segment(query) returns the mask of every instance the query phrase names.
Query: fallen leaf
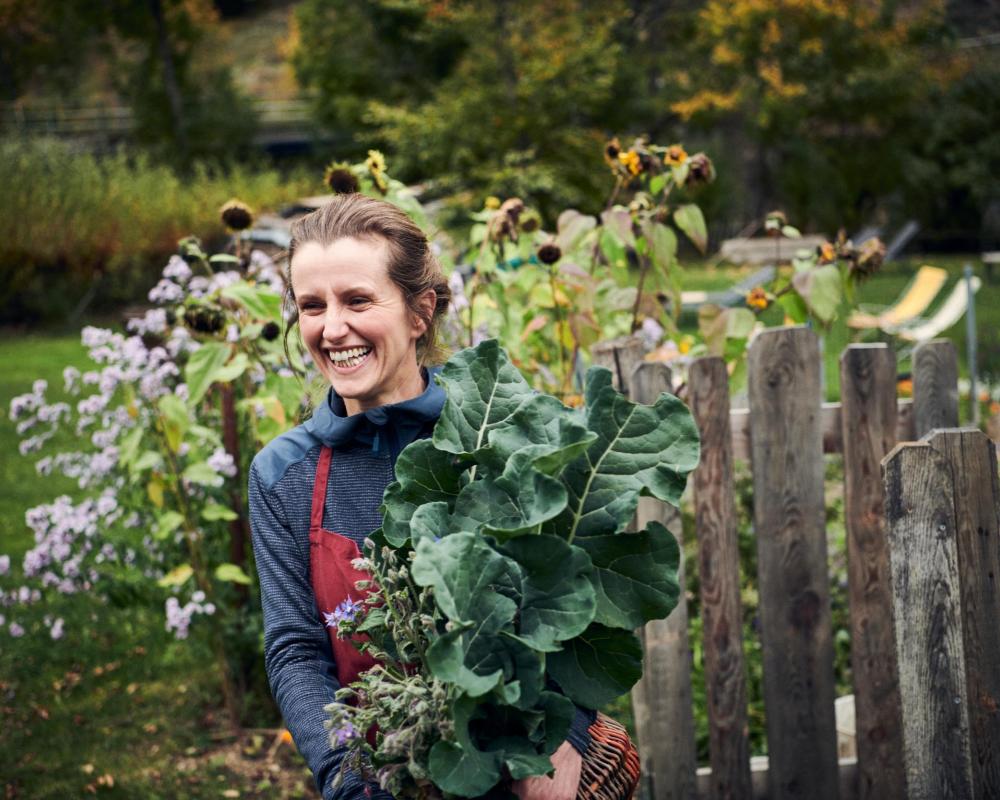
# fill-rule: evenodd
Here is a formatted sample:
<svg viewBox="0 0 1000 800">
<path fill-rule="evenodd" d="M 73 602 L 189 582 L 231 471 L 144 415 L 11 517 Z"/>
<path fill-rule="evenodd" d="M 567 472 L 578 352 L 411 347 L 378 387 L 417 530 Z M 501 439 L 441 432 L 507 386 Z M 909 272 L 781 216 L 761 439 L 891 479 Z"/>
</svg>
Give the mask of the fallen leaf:
<svg viewBox="0 0 1000 800">
<path fill-rule="evenodd" d="M 84 774 L 91 775 L 94 771 L 94 767 L 91 763 L 87 763 L 82 765 L 80 769 Z"/>
</svg>

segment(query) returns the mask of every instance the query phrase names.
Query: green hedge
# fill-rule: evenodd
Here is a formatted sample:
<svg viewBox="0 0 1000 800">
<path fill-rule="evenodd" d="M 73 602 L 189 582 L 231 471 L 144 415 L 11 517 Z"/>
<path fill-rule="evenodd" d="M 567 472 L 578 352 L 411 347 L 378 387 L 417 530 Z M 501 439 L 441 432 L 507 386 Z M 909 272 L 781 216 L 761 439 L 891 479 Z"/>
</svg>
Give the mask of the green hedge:
<svg viewBox="0 0 1000 800">
<path fill-rule="evenodd" d="M 256 210 L 271 209 L 317 189 L 317 180 L 301 171 L 285 177 L 276 170 L 237 166 L 220 169 L 198 163 L 185 176 L 140 154 L 120 153 L 103 157 L 74 151 L 64 143 L 50 140 L 0 139 L 0 269 L 5 278 L 0 285 L 0 324 L 58 320 L 71 311 L 93 281 L 99 278 L 96 308 L 107 308 L 126 302 L 141 300 L 181 237 L 192 233 L 208 240 L 226 235 L 217 210 L 229 198 L 238 197 Z"/>
</svg>

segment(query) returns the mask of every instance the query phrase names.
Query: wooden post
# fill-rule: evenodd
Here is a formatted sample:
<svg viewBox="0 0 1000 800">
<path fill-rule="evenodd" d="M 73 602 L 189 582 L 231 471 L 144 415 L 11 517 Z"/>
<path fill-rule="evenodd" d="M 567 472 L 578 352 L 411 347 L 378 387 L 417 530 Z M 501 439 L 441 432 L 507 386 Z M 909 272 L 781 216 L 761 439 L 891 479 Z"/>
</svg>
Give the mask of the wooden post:
<svg viewBox="0 0 1000 800">
<path fill-rule="evenodd" d="M 916 436 L 921 438 L 932 429 L 958 427 L 959 421 L 958 390 L 957 386 L 958 372 L 957 350 L 950 340 L 936 339 L 916 346 L 913 353 L 913 386 Z"/>
<path fill-rule="evenodd" d="M 965 667 L 963 654 L 958 559 L 952 470 L 947 458 L 925 442 L 898 445 L 883 462 L 894 610 L 894 621 L 902 712 L 904 756 L 908 798 L 919 800 L 973 797 Z"/>
<path fill-rule="evenodd" d="M 592 362 L 596 365 L 604 366 L 612 371 L 614 387 L 624 394 L 631 396 L 628 380 L 638 365 L 642 363 L 645 350 L 642 338 L 635 336 L 628 336 L 617 339 L 595 343 L 591 349 Z"/>
<path fill-rule="evenodd" d="M 752 794 L 749 755 L 746 680 L 743 649 L 737 523 L 733 478 L 728 377 L 725 362 L 716 356 L 696 359 L 689 369 L 690 404 L 701 435 L 701 461 L 694 475 L 694 493 L 701 605 L 704 639 L 704 669 L 708 710 L 711 772 L 710 795 L 714 800 L 740 800 Z"/>
<path fill-rule="evenodd" d="M 688 618 L 684 592 L 685 583 L 682 546 L 678 573 L 680 595 L 677 607 L 665 620 L 650 621 L 639 633 L 644 649 L 644 676 L 632 691 L 632 700 L 644 786 L 651 800 L 693 800 L 696 789 L 696 758 L 690 668 L 691 657 L 688 635 Z M 671 391 L 671 372 L 664 364 L 646 362 L 635 367 L 628 380 L 632 401 L 653 404 L 661 393 Z M 636 527 L 641 530 L 651 519 L 663 523 L 681 540 L 680 514 L 677 509 L 653 498 L 642 497 L 636 515 Z"/>
<path fill-rule="evenodd" d="M 896 355 L 885 343 L 850 345 L 841 357 L 842 430 L 851 632 L 851 658 L 855 698 L 859 800 L 905 799 L 905 778 L 903 768 L 902 724 L 892 614 L 892 596 L 884 508 L 884 489 L 879 479 L 881 462 L 897 442 Z"/>
<path fill-rule="evenodd" d="M 748 363 L 754 497 L 754 519 L 758 545 L 758 568 L 768 740 L 770 798 L 774 799 L 835 800 L 838 796 L 838 769 L 834 707 L 833 661 L 825 521 L 819 350 L 815 333 L 802 326 L 763 331 L 750 348 Z"/>
<path fill-rule="evenodd" d="M 933 432 L 927 438 L 929 444 L 950 461 L 954 481 L 955 512 L 962 613 L 963 648 L 965 659 L 974 797 L 980 799 L 1000 797 L 1000 649 L 1000 551 L 997 546 L 1000 535 L 1000 488 L 998 484 L 996 448 L 988 437 L 976 428 Z"/>
</svg>

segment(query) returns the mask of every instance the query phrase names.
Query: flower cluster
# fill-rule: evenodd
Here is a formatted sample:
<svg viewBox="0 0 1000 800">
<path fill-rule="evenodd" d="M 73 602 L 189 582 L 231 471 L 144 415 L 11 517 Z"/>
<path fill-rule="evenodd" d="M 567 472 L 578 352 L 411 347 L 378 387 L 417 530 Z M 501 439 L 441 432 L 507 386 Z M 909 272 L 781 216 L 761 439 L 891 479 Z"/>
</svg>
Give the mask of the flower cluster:
<svg viewBox="0 0 1000 800">
<path fill-rule="evenodd" d="M 214 604 L 206 601 L 206 594 L 199 589 L 192 593 L 191 598 L 185 605 L 181 606 L 177 597 L 172 596 L 167 599 L 165 605 L 166 622 L 165 627 L 168 632 L 172 631 L 178 640 L 188 638 L 190 624 L 195 614 L 213 615 L 217 609 Z"/>
</svg>

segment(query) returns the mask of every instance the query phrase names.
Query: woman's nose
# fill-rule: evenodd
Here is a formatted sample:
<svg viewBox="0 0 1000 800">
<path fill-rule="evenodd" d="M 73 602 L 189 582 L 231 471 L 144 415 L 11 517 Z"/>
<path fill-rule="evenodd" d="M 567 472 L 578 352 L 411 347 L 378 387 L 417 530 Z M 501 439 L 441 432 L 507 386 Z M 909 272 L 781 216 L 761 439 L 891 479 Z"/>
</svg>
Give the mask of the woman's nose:
<svg viewBox="0 0 1000 800">
<path fill-rule="evenodd" d="M 335 341 L 343 338 L 348 333 L 348 326 L 346 321 L 345 310 L 328 304 L 324 319 L 323 338 L 329 341 Z"/>
</svg>

